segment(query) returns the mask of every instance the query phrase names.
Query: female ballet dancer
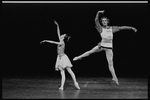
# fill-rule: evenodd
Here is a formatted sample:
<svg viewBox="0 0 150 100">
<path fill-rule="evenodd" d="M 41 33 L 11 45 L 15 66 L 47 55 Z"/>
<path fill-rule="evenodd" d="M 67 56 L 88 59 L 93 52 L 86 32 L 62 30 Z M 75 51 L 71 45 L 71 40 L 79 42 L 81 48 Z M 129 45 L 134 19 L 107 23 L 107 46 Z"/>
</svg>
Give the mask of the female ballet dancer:
<svg viewBox="0 0 150 100">
<path fill-rule="evenodd" d="M 99 13 L 104 13 L 104 10 L 100 11 L 98 11 L 95 18 L 95 22 L 97 31 L 101 34 L 100 35 L 102 38 L 101 42 L 96 46 L 92 49 L 86 52 L 81 55 L 76 57 L 73 59 L 74 61 L 90 55 L 91 54 L 96 53 L 94 52 L 99 52 L 103 50 L 105 51 L 106 56 L 108 63 L 109 69 L 111 73 L 113 78 L 111 79 L 116 82 L 117 85 L 119 85 L 119 83 L 116 75 L 115 72 L 113 65 L 113 53 L 112 48 L 113 50 L 113 43 L 112 45 L 113 39 L 113 33 L 114 33 L 121 30 L 126 29 L 131 29 L 135 31 L 136 33 L 137 29 L 136 28 L 128 26 L 108 26 L 109 20 L 107 17 L 103 17 L 101 18 L 102 26 L 101 25 L 99 22 Z"/>
<path fill-rule="evenodd" d="M 70 61 L 67 55 L 64 53 L 65 47 L 64 39 L 68 36 L 65 34 L 60 35 L 60 31 L 58 23 L 55 21 L 54 22 L 57 26 L 57 31 L 59 39 L 60 42 L 50 41 L 51 40 L 46 40 L 40 41 L 42 42 L 40 43 L 45 42 L 56 44 L 58 45 L 57 48 L 57 52 L 58 54 L 56 62 L 55 69 L 56 71 L 60 70 L 61 76 L 61 85 L 59 89 L 62 90 L 64 89 L 65 77 L 65 69 L 67 69 L 67 70 L 71 76 L 74 82 L 75 87 L 78 89 L 80 89 L 80 88 L 77 81 L 76 82 L 76 77 L 72 70 L 71 69 L 72 65 L 73 66 Z"/>
</svg>

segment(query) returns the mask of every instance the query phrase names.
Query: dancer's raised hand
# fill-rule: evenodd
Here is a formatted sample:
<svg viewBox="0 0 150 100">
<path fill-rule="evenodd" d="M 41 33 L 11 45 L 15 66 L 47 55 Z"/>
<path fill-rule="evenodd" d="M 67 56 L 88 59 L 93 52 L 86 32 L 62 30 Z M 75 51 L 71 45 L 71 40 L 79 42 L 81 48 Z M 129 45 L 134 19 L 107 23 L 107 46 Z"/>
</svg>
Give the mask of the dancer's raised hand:
<svg viewBox="0 0 150 100">
<path fill-rule="evenodd" d="M 54 22 L 57 26 L 59 24 L 54 20 Z"/>
<path fill-rule="evenodd" d="M 102 10 L 100 11 L 97 12 L 99 13 L 104 13 L 106 11 Z"/>
</svg>

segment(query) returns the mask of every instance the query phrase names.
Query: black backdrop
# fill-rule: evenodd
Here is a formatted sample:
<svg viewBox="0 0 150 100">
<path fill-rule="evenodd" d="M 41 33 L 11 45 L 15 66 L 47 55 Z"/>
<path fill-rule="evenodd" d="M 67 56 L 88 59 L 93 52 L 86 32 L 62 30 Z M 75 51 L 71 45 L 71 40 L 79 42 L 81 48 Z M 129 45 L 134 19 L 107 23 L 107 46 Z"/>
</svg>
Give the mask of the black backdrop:
<svg viewBox="0 0 150 100">
<path fill-rule="evenodd" d="M 58 41 L 56 26 L 53 21 L 55 20 L 59 23 L 60 27 L 61 33 L 65 33 L 71 36 L 71 38 L 66 44 L 66 49 L 65 51 L 74 66 L 73 66 L 72 70 L 75 72 L 76 76 L 107 77 L 111 77 L 108 67 L 106 58 L 104 52 L 96 53 L 90 56 L 78 61 L 73 61 L 72 59 L 88 50 L 92 49 L 101 39 L 95 27 L 94 19 L 96 14 L 98 10 L 105 10 L 105 14 L 101 16 L 107 16 L 110 20 L 110 25 L 125 26 L 132 26 L 138 29 L 137 33 L 131 30 L 123 30 L 114 34 L 114 50 L 114 66 L 118 77 L 148 77 L 147 69 L 148 71 L 148 65 L 146 65 L 146 59 L 147 54 L 146 50 L 148 46 L 146 45 L 147 43 L 146 38 L 148 34 L 148 4 L 99 4 L 101 3 L 93 4 L 74 4 L 62 4 L 58 3 L 54 4 L 2 4 L 2 33 L 4 36 L 3 40 L 4 46 L 4 65 L 2 65 L 2 76 L 46 76 L 51 77 L 60 76 L 59 72 L 55 71 L 55 65 L 57 54 L 57 45 L 53 44 L 46 43 L 40 44 L 40 41 L 47 39 L 51 40 Z"/>
</svg>

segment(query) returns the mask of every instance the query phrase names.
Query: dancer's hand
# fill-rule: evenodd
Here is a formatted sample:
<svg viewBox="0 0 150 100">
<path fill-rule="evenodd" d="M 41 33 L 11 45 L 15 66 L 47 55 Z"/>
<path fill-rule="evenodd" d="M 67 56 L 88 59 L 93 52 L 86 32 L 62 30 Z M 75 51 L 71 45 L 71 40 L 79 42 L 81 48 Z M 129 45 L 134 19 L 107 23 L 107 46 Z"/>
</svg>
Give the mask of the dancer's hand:
<svg viewBox="0 0 150 100">
<path fill-rule="evenodd" d="M 46 42 L 46 40 L 44 40 L 40 42 L 40 44 L 44 42 Z"/>
<path fill-rule="evenodd" d="M 57 26 L 59 24 L 54 20 L 54 22 Z"/>
<path fill-rule="evenodd" d="M 40 43 L 41 45 L 43 41 L 41 41 Z"/>
<path fill-rule="evenodd" d="M 104 10 L 100 10 L 102 11 L 98 11 L 98 13 L 104 13 Z"/>
<path fill-rule="evenodd" d="M 133 27 L 132 26 L 132 30 L 134 30 L 134 32 L 137 32 L 137 29 Z"/>
</svg>

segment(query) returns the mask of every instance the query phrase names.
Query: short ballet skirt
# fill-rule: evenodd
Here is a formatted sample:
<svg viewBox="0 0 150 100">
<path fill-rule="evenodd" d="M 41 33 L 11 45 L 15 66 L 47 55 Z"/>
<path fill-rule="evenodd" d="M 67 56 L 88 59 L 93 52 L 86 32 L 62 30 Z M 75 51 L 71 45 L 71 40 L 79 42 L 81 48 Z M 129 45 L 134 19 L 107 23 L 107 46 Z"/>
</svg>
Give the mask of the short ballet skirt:
<svg viewBox="0 0 150 100">
<path fill-rule="evenodd" d="M 57 58 L 55 68 L 61 69 L 65 69 L 67 67 L 72 67 L 73 65 L 72 66 L 71 62 L 66 54 L 65 54 L 61 56 L 58 55 Z"/>
</svg>

